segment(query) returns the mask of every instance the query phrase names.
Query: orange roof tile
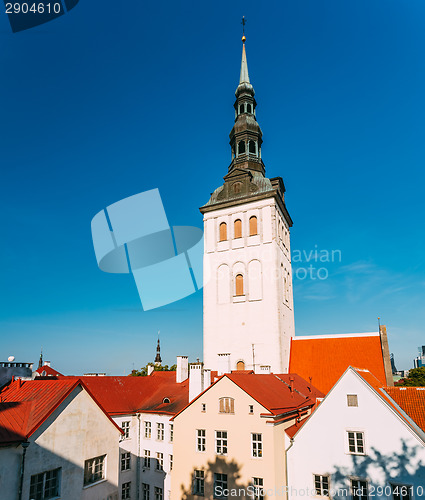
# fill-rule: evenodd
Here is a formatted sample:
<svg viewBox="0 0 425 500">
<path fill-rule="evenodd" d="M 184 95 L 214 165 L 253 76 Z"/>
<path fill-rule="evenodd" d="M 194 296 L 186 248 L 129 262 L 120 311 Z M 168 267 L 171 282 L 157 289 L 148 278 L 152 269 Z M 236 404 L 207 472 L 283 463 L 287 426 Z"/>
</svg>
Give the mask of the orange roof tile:
<svg viewBox="0 0 425 500">
<path fill-rule="evenodd" d="M 329 391 L 350 365 L 361 368 L 368 369 L 382 384 L 386 385 L 384 365 L 380 336 L 376 332 L 371 334 L 300 337 L 294 337 L 291 342 L 291 351 L 289 371 L 298 374 L 308 381 L 311 376 L 313 385 L 325 393 Z"/>
<path fill-rule="evenodd" d="M 386 387 L 385 391 L 418 426 L 425 432 L 425 387 Z"/>
</svg>

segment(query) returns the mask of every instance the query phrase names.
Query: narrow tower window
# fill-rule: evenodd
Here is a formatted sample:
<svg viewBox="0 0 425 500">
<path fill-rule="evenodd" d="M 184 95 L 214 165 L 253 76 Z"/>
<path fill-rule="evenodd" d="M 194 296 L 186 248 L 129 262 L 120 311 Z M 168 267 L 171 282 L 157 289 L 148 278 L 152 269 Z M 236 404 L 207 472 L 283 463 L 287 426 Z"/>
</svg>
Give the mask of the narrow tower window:
<svg viewBox="0 0 425 500">
<path fill-rule="evenodd" d="M 242 103 L 239 107 L 239 114 L 245 113 L 244 112 L 244 106 Z"/>
<path fill-rule="evenodd" d="M 227 224 L 224 222 L 222 222 L 219 227 L 219 241 L 226 241 L 227 239 Z"/>
<path fill-rule="evenodd" d="M 249 142 L 249 153 L 256 154 L 256 145 L 255 141 L 251 140 Z"/>
<path fill-rule="evenodd" d="M 247 104 L 247 113 L 252 113 L 252 109 L 251 104 Z"/>
<path fill-rule="evenodd" d="M 242 238 L 242 221 L 239 219 L 238 219 L 234 221 L 234 238 Z"/>
<path fill-rule="evenodd" d="M 244 291 L 243 276 L 242 274 L 238 274 L 235 279 L 236 289 L 236 296 L 242 296 L 244 295 Z"/>
<path fill-rule="evenodd" d="M 249 235 L 252 236 L 257 235 L 258 233 L 257 221 L 257 217 L 255 216 L 251 216 L 249 220 Z"/>
<path fill-rule="evenodd" d="M 244 154 L 246 150 L 245 143 L 244 141 L 240 141 L 238 144 L 238 153 L 239 155 Z"/>
</svg>

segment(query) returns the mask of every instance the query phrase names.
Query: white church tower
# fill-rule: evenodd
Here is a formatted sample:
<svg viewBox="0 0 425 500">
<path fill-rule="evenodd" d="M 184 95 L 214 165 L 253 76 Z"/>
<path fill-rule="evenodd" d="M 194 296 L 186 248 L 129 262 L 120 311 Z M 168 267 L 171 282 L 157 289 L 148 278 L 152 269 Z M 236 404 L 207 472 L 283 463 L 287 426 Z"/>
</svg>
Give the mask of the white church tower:
<svg viewBox="0 0 425 500">
<path fill-rule="evenodd" d="M 230 134 L 232 160 L 222 186 L 215 190 L 207 204 L 200 209 L 204 217 L 204 366 L 209 369 L 223 371 L 222 366 L 227 364 L 227 369 L 254 369 L 258 372 L 286 373 L 288 369 L 291 338 L 294 334 L 294 322 L 290 244 L 290 229 L 292 221 L 285 205 L 284 196 L 285 188 L 281 177 L 269 179 L 265 177 L 265 169 L 261 156 L 262 133 L 256 119 L 256 104 L 253 87 L 249 80 L 244 35 L 240 81 L 236 90 L 235 123 Z"/>
</svg>

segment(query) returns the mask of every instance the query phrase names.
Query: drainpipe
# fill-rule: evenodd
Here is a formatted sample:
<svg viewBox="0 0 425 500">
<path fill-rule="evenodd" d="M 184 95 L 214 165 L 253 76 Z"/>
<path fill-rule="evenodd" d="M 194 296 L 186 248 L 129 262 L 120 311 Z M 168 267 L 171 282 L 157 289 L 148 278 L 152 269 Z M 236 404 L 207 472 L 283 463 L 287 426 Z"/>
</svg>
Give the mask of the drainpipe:
<svg viewBox="0 0 425 500">
<path fill-rule="evenodd" d="M 141 442 L 140 444 L 141 439 L 140 435 L 141 429 L 141 414 L 139 413 L 137 414 L 138 424 L 138 435 L 137 456 L 137 461 L 136 482 L 136 500 L 140 500 L 140 447 Z"/>
<path fill-rule="evenodd" d="M 288 452 L 292 447 L 294 443 L 294 438 L 290 438 L 290 445 L 285 451 L 285 467 L 286 481 L 287 499 L 289 498 L 289 486 L 288 467 Z"/>
<path fill-rule="evenodd" d="M 21 463 L 20 474 L 20 479 L 18 496 L 18 500 L 22 500 L 23 483 L 24 475 L 25 463 L 26 451 L 30 444 L 29 442 L 22 442 L 21 445 L 23 449 L 22 459 Z"/>
</svg>

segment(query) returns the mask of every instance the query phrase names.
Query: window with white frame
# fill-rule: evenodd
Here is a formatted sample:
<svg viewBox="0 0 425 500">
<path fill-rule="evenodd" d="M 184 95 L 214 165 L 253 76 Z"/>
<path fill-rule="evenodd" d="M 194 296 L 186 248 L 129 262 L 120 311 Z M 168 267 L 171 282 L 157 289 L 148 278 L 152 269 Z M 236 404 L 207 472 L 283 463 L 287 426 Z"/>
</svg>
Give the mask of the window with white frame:
<svg viewBox="0 0 425 500">
<path fill-rule="evenodd" d="M 216 441 L 216 454 L 221 455 L 226 455 L 227 453 L 228 442 L 227 431 L 215 431 Z"/>
<path fill-rule="evenodd" d="M 127 500 L 131 498 L 130 494 L 131 490 L 131 482 L 127 482 L 122 484 L 122 492 L 121 496 L 122 500 Z"/>
<path fill-rule="evenodd" d="M 42 473 L 31 476 L 30 485 L 30 498 L 36 500 L 45 500 L 58 497 L 60 496 L 60 481 L 61 469 L 57 467 L 57 469 L 46 471 Z"/>
<path fill-rule="evenodd" d="M 163 500 L 163 489 L 159 487 L 155 487 L 154 490 L 154 496 L 155 500 Z"/>
<path fill-rule="evenodd" d="M 347 406 L 350 407 L 358 407 L 358 398 L 357 394 L 347 394 Z"/>
<path fill-rule="evenodd" d="M 353 500 L 368 500 L 368 488 L 367 481 L 362 479 L 352 479 L 351 481 L 352 495 Z"/>
<path fill-rule="evenodd" d="M 414 489 L 412 485 L 392 484 L 391 483 L 392 496 L 393 500 L 410 500 L 414 497 L 413 496 L 412 494 Z"/>
<path fill-rule="evenodd" d="M 84 470 L 84 486 L 97 482 L 105 478 L 105 467 L 106 455 L 102 455 L 85 461 Z"/>
<path fill-rule="evenodd" d="M 206 450 L 206 430 L 204 429 L 197 429 L 197 451 L 200 452 L 205 452 Z"/>
<path fill-rule="evenodd" d="M 164 423 L 157 423 L 157 439 L 162 441 L 163 439 L 164 441 Z"/>
<path fill-rule="evenodd" d="M 145 500 L 150 500 L 150 485 L 146 483 L 142 483 L 142 499 Z"/>
<path fill-rule="evenodd" d="M 348 443 L 348 450 L 350 454 L 365 454 L 364 433 L 360 431 L 347 431 Z"/>
<path fill-rule="evenodd" d="M 173 424 L 172 422 L 169 426 L 170 443 L 171 442 L 173 442 Z"/>
<path fill-rule="evenodd" d="M 202 496 L 204 496 L 205 484 L 205 475 L 203 470 L 195 470 L 194 473 L 192 491 L 193 495 Z"/>
<path fill-rule="evenodd" d="M 123 432 L 122 440 L 123 439 L 129 439 L 130 435 L 130 421 L 123 421 L 121 425 Z"/>
<path fill-rule="evenodd" d="M 151 423 L 150 421 L 145 421 L 144 424 L 144 437 L 148 439 L 152 438 L 151 437 L 151 432 L 152 428 Z"/>
<path fill-rule="evenodd" d="M 252 500 L 262 500 L 265 498 L 264 495 L 264 483 L 263 478 L 254 477 L 253 480 L 253 484 L 254 488 Z"/>
<path fill-rule="evenodd" d="M 123 452 L 125 453 L 121 453 L 121 471 L 123 471 L 130 470 L 131 466 L 131 456 L 130 452 Z"/>
<path fill-rule="evenodd" d="M 161 471 L 163 470 L 164 461 L 164 457 L 163 453 L 159 452 L 156 453 L 157 461 L 156 466 L 156 470 Z"/>
<path fill-rule="evenodd" d="M 222 413 L 234 413 L 234 399 L 229 397 L 223 397 L 219 399 L 219 412 Z"/>
<path fill-rule="evenodd" d="M 227 498 L 227 494 L 226 496 L 224 491 L 228 489 L 228 481 L 227 474 L 215 473 L 214 474 L 214 485 L 213 498 L 218 499 Z"/>
<path fill-rule="evenodd" d="M 329 497 L 329 475 L 319 475 L 315 474 L 314 477 L 314 481 L 315 495 L 318 496 Z"/>
<path fill-rule="evenodd" d="M 169 470 L 172 471 L 173 467 L 173 455 L 169 455 Z"/>
<path fill-rule="evenodd" d="M 149 469 L 150 469 L 150 459 L 151 455 L 150 450 L 144 450 L 143 465 L 144 468 Z"/>
<path fill-rule="evenodd" d="M 251 434 L 252 452 L 252 457 L 259 458 L 263 456 L 262 435 L 263 434 L 253 433 Z"/>
</svg>

